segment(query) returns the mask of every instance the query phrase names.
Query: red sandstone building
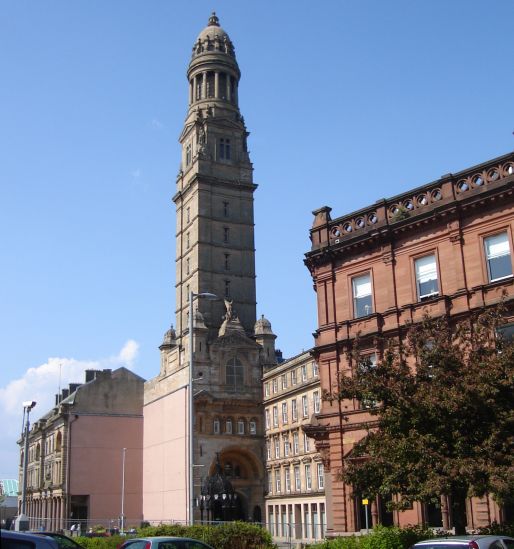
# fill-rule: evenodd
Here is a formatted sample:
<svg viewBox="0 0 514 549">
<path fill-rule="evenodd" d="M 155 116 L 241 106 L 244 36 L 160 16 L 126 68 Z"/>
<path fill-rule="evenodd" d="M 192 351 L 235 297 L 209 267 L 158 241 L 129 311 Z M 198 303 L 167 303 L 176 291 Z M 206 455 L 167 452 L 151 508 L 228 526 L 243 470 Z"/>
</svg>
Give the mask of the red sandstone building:
<svg viewBox="0 0 514 549">
<path fill-rule="evenodd" d="M 310 234 L 313 248 L 306 255 L 306 263 L 312 275 L 317 295 L 318 317 L 314 354 L 319 365 L 321 389 L 329 391 L 340 374 L 351 372 L 347 354 L 358 333 L 372 361 L 380 357 L 381 349 L 375 347 L 375 336 L 405 338 L 407 324 L 419 321 L 426 312 L 432 316 L 447 315 L 452 319 L 462 319 L 484 306 L 496 304 L 505 290 L 508 302 L 514 298 L 513 256 L 514 206 L 514 152 L 503 156 L 454 174 L 448 174 L 438 180 L 389 199 L 385 199 L 351 214 L 332 220 L 328 206 L 317 210 Z M 359 402 L 346 401 L 342 403 L 323 401 L 318 426 L 310 427 L 326 466 L 327 525 L 329 534 L 358 531 L 364 528 L 365 519 L 361 498 L 337 478 L 343 459 L 364 434 L 361 423 L 370 417 Z M 424 522 L 432 526 L 453 527 L 447 512 L 447 501 L 442 498 L 440 507 L 419 504 L 406 511 L 389 513 L 378 497 L 370 506 L 372 523 L 405 525 Z M 512 509 L 499 507 L 491 498 L 473 498 L 467 502 L 467 528 L 475 528 L 495 521 L 512 520 Z M 341 407 L 350 417 L 349 421 L 342 420 Z"/>
</svg>

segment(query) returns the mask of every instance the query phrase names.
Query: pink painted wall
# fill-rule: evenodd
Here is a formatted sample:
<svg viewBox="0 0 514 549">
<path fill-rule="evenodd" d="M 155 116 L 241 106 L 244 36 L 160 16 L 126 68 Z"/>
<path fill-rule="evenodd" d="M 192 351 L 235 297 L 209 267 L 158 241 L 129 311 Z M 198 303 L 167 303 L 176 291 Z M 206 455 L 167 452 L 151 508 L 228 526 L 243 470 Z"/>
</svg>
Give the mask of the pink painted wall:
<svg viewBox="0 0 514 549">
<path fill-rule="evenodd" d="M 143 511 L 144 519 L 148 521 L 166 521 L 173 520 L 186 521 L 187 514 L 187 401 L 185 388 L 177 391 L 144 406 L 143 412 L 145 425 L 143 443 L 144 468 L 143 473 Z"/>
<path fill-rule="evenodd" d="M 122 460 L 122 448 L 127 448 L 125 462 L 125 487 L 124 510 L 127 526 L 138 525 L 142 519 L 142 459 L 143 417 L 119 417 L 95 415 L 80 415 L 71 422 L 70 491 L 71 495 L 89 495 L 89 519 L 117 519 L 121 514 Z"/>
</svg>

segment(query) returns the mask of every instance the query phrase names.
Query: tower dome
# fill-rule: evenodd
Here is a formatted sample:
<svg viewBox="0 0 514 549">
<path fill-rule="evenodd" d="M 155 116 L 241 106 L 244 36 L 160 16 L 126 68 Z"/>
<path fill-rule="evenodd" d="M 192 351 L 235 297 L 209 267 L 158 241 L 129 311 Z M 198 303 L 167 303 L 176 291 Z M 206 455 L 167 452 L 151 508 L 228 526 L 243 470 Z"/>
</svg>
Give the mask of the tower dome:
<svg viewBox="0 0 514 549">
<path fill-rule="evenodd" d="M 208 24 L 200 33 L 197 38 L 193 47 L 192 57 L 194 58 L 199 55 L 207 53 L 220 54 L 227 54 L 235 59 L 235 54 L 234 47 L 227 33 L 220 27 L 219 20 L 214 11 L 209 19 Z"/>
<path fill-rule="evenodd" d="M 161 347 L 168 346 L 172 346 L 176 344 L 176 333 L 173 327 L 173 325 L 171 325 L 171 327 L 165 332 L 161 346 Z"/>
<path fill-rule="evenodd" d="M 196 308 L 193 314 L 193 320 L 195 328 L 206 328 L 205 323 L 204 317 L 203 315 L 198 308 Z"/>
<path fill-rule="evenodd" d="M 265 315 L 261 315 L 261 318 L 256 321 L 254 328 L 254 333 L 256 336 L 261 335 L 274 335 L 272 329 L 270 321 L 263 316 Z"/>
</svg>

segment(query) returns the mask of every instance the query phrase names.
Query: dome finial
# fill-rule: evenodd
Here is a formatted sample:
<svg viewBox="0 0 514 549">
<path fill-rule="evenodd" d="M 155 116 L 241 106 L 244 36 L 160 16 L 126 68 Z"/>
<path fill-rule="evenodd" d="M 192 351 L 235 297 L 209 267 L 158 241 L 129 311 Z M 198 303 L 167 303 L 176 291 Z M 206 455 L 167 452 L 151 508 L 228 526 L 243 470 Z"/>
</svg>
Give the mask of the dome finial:
<svg viewBox="0 0 514 549">
<path fill-rule="evenodd" d="M 220 26 L 219 24 L 219 20 L 214 11 L 213 11 L 208 21 L 208 26 Z"/>
</svg>

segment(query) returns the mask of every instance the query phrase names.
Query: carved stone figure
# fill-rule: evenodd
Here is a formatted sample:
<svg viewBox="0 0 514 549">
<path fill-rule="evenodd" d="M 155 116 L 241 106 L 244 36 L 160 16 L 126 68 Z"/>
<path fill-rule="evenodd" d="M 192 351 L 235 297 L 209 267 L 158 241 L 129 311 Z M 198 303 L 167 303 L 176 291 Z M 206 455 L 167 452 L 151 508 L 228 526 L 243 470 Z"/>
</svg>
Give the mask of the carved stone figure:
<svg viewBox="0 0 514 549">
<path fill-rule="evenodd" d="M 226 311 L 225 319 L 227 320 L 231 320 L 233 316 L 232 303 L 234 302 L 225 299 L 224 301 L 226 309 L 227 313 Z"/>
</svg>

